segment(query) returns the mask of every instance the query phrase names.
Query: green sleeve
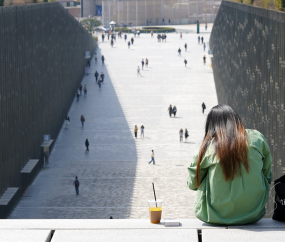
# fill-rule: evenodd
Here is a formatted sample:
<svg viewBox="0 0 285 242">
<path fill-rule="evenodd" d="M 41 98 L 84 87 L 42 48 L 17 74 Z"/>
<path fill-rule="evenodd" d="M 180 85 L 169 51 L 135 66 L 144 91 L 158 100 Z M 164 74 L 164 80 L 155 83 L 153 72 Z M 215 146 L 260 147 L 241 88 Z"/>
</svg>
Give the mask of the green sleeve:
<svg viewBox="0 0 285 242">
<path fill-rule="evenodd" d="M 269 185 L 271 183 L 272 175 L 272 160 L 269 146 L 268 146 L 267 142 L 263 136 L 263 138 L 263 169 L 262 170 L 264 175 L 268 181 Z"/>
<path fill-rule="evenodd" d="M 197 164 L 198 160 L 199 150 L 198 151 L 195 156 L 194 155 L 193 161 L 189 167 L 188 168 L 188 173 L 187 186 L 192 190 L 196 190 L 198 189 L 196 181 L 196 174 Z M 200 183 L 206 174 L 208 169 L 208 158 L 205 153 L 205 155 L 200 165 L 200 175 L 199 180 L 200 178 Z"/>
</svg>

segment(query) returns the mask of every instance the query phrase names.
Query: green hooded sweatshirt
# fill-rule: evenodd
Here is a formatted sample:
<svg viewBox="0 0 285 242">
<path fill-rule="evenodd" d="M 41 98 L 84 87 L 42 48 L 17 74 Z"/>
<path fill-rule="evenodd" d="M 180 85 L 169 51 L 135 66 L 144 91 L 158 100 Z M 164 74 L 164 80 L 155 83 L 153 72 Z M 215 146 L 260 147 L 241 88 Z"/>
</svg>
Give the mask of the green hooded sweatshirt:
<svg viewBox="0 0 285 242">
<path fill-rule="evenodd" d="M 198 188 L 195 180 L 199 149 L 194 158 L 192 163 L 188 169 L 188 177 L 187 184 L 190 189 L 197 191 L 194 207 L 194 211 L 197 218 L 205 222 L 214 224 L 233 225 L 252 223 L 256 222 L 264 216 L 265 212 L 265 206 L 267 202 L 269 193 L 269 184 L 271 183 L 272 173 L 271 167 L 272 161 L 269 147 L 263 135 L 259 132 L 255 130 L 246 130 L 248 138 L 248 160 L 250 169 L 248 173 L 243 165 L 241 165 L 241 175 L 236 174 L 233 180 L 225 180 L 218 158 L 216 156 L 213 144 L 209 146 L 200 165 L 201 186 Z"/>
</svg>

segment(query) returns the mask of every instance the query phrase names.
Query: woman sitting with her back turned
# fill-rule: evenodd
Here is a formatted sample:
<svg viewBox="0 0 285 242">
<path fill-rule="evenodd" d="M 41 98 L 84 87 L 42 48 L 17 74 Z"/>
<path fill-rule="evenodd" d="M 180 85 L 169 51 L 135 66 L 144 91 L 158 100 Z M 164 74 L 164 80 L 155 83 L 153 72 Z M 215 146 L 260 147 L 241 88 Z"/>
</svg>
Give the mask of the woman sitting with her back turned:
<svg viewBox="0 0 285 242">
<path fill-rule="evenodd" d="M 232 108 L 226 105 L 219 105 L 212 108 L 207 117 L 204 140 L 188 170 L 189 175 L 187 182 L 188 187 L 192 190 L 197 190 L 196 198 L 194 206 L 195 215 L 199 219 L 205 222 L 214 224 L 233 225 L 253 223 L 261 219 L 265 213 L 265 206 L 267 202 L 269 193 L 269 186 L 272 176 L 271 165 L 272 161 L 269 147 L 263 135 L 256 130 L 246 130 L 243 125 L 240 117 Z"/>
</svg>

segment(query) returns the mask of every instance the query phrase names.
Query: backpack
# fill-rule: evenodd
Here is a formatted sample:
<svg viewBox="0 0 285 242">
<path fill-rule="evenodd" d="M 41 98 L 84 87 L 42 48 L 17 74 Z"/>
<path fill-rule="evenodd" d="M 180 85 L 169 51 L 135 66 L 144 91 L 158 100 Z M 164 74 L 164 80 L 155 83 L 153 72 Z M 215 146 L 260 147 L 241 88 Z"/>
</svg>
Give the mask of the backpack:
<svg viewBox="0 0 285 242">
<path fill-rule="evenodd" d="M 77 180 L 75 180 L 75 186 L 78 187 L 79 187 L 79 181 Z"/>
</svg>

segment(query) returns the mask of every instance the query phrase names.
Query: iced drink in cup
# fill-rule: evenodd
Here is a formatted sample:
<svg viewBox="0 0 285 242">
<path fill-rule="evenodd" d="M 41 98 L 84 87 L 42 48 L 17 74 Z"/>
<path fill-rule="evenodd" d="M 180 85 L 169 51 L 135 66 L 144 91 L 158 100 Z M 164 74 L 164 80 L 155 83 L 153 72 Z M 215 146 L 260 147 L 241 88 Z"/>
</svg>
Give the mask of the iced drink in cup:
<svg viewBox="0 0 285 242">
<path fill-rule="evenodd" d="M 148 200 L 149 211 L 150 221 L 152 223 L 156 223 L 154 224 L 160 223 L 162 211 L 162 200 Z"/>
</svg>

